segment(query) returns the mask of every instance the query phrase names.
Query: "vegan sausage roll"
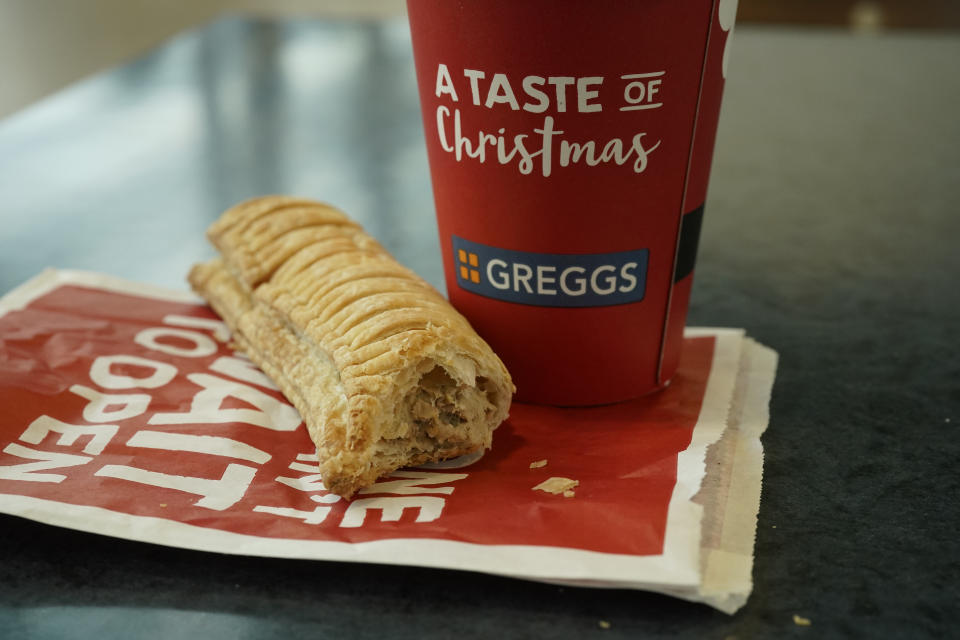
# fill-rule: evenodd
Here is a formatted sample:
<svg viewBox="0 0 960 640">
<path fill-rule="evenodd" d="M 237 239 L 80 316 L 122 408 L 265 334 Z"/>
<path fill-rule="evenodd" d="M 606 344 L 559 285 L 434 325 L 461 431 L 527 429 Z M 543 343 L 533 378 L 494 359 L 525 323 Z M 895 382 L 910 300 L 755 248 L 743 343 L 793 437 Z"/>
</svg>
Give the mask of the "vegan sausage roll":
<svg viewBox="0 0 960 640">
<path fill-rule="evenodd" d="M 192 268 L 188 281 L 230 327 L 236 343 L 279 387 L 300 413 L 317 448 L 320 473 L 327 489 L 346 498 L 393 470 L 481 451 L 491 446 L 493 431 L 507 416 L 514 388 L 504 364 L 458 312 L 433 287 L 398 262 L 365 231 L 337 209 L 312 201 L 273 196 L 248 201 L 226 211 L 207 231 L 220 257 Z"/>
</svg>

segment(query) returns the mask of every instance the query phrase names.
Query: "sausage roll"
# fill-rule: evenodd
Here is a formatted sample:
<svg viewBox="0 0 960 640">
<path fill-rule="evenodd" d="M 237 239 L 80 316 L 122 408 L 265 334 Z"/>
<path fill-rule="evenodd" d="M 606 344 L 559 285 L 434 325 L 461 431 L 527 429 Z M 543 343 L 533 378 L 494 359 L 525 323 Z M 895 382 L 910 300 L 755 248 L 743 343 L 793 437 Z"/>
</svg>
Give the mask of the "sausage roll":
<svg viewBox="0 0 960 640">
<path fill-rule="evenodd" d="M 317 448 L 321 476 L 327 489 L 346 498 L 397 468 L 455 457 L 491 447 L 493 431 L 507 416 L 514 388 L 506 367 L 469 324 L 435 289 L 392 257 L 356 223 L 334 208 L 312 201 L 274 196 L 248 201 L 226 211 L 207 232 L 221 256 L 191 269 L 189 283 L 228 324 L 239 347 L 276 383 L 300 413 Z"/>
</svg>

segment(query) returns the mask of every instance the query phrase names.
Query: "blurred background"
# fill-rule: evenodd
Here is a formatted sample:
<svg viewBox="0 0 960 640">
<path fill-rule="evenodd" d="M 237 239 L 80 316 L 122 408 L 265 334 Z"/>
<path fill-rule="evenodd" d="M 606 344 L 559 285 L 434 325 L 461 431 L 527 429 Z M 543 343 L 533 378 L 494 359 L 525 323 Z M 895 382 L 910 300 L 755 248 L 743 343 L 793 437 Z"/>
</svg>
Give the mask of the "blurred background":
<svg viewBox="0 0 960 640">
<path fill-rule="evenodd" d="M 405 9 L 405 0 L 176 0 L 159 2 L 155 0 L 0 0 L 0 119 L 77 80 L 140 55 L 178 32 L 208 22 L 224 14 L 253 14 L 261 16 L 303 16 L 339 18 L 401 15 Z M 866 35 L 892 30 L 960 30 L 960 0 L 739 0 L 738 24 L 783 24 L 802 29 L 811 26 L 855 30 Z"/>
</svg>

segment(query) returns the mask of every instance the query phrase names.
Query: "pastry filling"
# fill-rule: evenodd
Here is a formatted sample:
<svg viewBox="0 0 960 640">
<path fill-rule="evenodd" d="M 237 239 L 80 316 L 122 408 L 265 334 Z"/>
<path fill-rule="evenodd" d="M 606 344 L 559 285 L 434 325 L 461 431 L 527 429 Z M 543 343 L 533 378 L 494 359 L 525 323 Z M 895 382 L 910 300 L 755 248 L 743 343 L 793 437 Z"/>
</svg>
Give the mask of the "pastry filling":
<svg viewBox="0 0 960 640">
<path fill-rule="evenodd" d="M 496 392 L 485 378 L 479 376 L 475 386 L 459 385 L 441 366 L 435 366 L 422 376 L 419 382 L 405 398 L 402 416 L 398 416 L 396 437 L 406 439 L 414 448 L 426 451 L 438 451 L 441 458 L 444 450 L 452 451 L 469 444 L 489 445 L 490 416 L 496 411 Z"/>
</svg>

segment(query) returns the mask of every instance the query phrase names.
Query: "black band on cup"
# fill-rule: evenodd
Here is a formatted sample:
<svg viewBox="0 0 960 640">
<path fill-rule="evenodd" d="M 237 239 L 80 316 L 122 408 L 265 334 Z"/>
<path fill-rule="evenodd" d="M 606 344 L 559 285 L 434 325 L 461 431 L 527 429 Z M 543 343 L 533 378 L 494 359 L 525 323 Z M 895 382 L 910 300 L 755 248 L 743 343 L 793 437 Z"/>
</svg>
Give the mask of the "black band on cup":
<svg viewBox="0 0 960 640">
<path fill-rule="evenodd" d="M 674 283 L 678 282 L 692 273 L 695 265 L 699 239 L 702 225 L 704 206 L 702 205 L 697 208 L 685 214 L 682 219 L 675 272 Z"/>
</svg>

